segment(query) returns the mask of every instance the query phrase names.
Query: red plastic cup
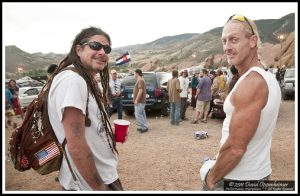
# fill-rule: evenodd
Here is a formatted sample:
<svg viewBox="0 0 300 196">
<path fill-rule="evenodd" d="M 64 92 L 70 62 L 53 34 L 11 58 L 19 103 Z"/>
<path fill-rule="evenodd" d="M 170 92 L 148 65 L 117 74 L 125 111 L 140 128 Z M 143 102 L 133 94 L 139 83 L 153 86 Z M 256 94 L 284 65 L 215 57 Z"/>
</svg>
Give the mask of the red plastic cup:
<svg viewBox="0 0 300 196">
<path fill-rule="evenodd" d="M 121 142 L 121 143 L 125 142 L 128 131 L 128 130 L 130 123 L 129 121 L 120 119 L 119 119 L 112 121 L 114 122 L 115 132 L 115 141 L 117 142 Z"/>
</svg>

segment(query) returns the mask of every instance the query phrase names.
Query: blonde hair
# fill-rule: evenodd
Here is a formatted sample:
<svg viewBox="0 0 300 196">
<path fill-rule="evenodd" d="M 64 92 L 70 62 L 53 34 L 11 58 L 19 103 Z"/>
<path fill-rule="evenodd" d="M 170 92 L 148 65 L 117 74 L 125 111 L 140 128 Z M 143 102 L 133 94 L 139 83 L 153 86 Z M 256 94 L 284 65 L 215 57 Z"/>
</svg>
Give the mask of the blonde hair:
<svg viewBox="0 0 300 196">
<path fill-rule="evenodd" d="M 256 24 L 251 19 L 247 18 L 248 22 L 247 21 L 231 20 L 227 21 L 224 27 L 231 22 L 234 23 L 238 23 L 243 25 L 244 29 L 247 34 L 247 38 L 251 37 L 253 35 L 252 32 L 251 27 L 252 27 L 254 34 L 255 36 L 256 34 L 257 40 L 257 48 L 261 48 L 261 42 L 258 31 Z M 250 22 L 251 28 L 249 25 Z"/>
</svg>

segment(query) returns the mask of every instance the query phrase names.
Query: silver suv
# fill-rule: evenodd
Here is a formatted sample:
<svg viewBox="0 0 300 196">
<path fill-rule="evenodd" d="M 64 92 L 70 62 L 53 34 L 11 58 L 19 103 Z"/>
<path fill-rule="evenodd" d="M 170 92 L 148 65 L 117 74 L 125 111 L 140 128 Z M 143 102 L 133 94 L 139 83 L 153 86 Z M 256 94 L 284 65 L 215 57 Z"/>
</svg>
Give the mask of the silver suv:
<svg viewBox="0 0 300 196">
<path fill-rule="evenodd" d="M 295 96 L 295 68 L 290 68 L 292 69 L 287 69 L 285 72 L 281 87 L 282 95 L 282 97 L 285 101 L 289 95 Z"/>
</svg>

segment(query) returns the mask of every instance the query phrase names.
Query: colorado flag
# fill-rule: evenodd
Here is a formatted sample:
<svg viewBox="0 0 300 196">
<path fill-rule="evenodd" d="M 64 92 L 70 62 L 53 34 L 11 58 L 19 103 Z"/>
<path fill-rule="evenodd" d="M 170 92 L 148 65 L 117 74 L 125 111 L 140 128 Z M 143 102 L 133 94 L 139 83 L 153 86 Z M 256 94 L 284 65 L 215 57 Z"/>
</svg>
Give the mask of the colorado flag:
<svg viewBox="0 0 300 196">
<path fill-rule="evenodd" d="M 128 52 L 128 51 L 120 57 L 116 59 L 116 63 L 115 64 L 117 65 L 121 65 L 127 63 L 131 61 L 130 56 Z"/>
</svg>

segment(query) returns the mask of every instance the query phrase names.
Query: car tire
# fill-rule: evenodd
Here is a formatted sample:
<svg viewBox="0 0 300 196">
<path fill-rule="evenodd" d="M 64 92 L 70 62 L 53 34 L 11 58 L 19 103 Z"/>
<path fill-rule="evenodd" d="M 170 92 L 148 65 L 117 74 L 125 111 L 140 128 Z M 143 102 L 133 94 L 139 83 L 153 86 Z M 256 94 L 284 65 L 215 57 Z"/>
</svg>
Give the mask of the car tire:
<svg viewBox="0 0 300 196">
<path fill-rule="evenodd" d="M 214 112 L 211 112 L 211 119 L 217 118 L 216 117 Z"/>
<path fill-rule="evenodd" d="M 287 100 L 287 96 L 283 90 L 282 94 L 282 98 L 283 100 Z"/>
<path fill-rule="evenodd" d="M 160 110 L 162 115 L 164 116 L 168 116 L 169 114 L 169 109 L 168 105 L 164 105 L 161 110 Z"/>
</svg>

